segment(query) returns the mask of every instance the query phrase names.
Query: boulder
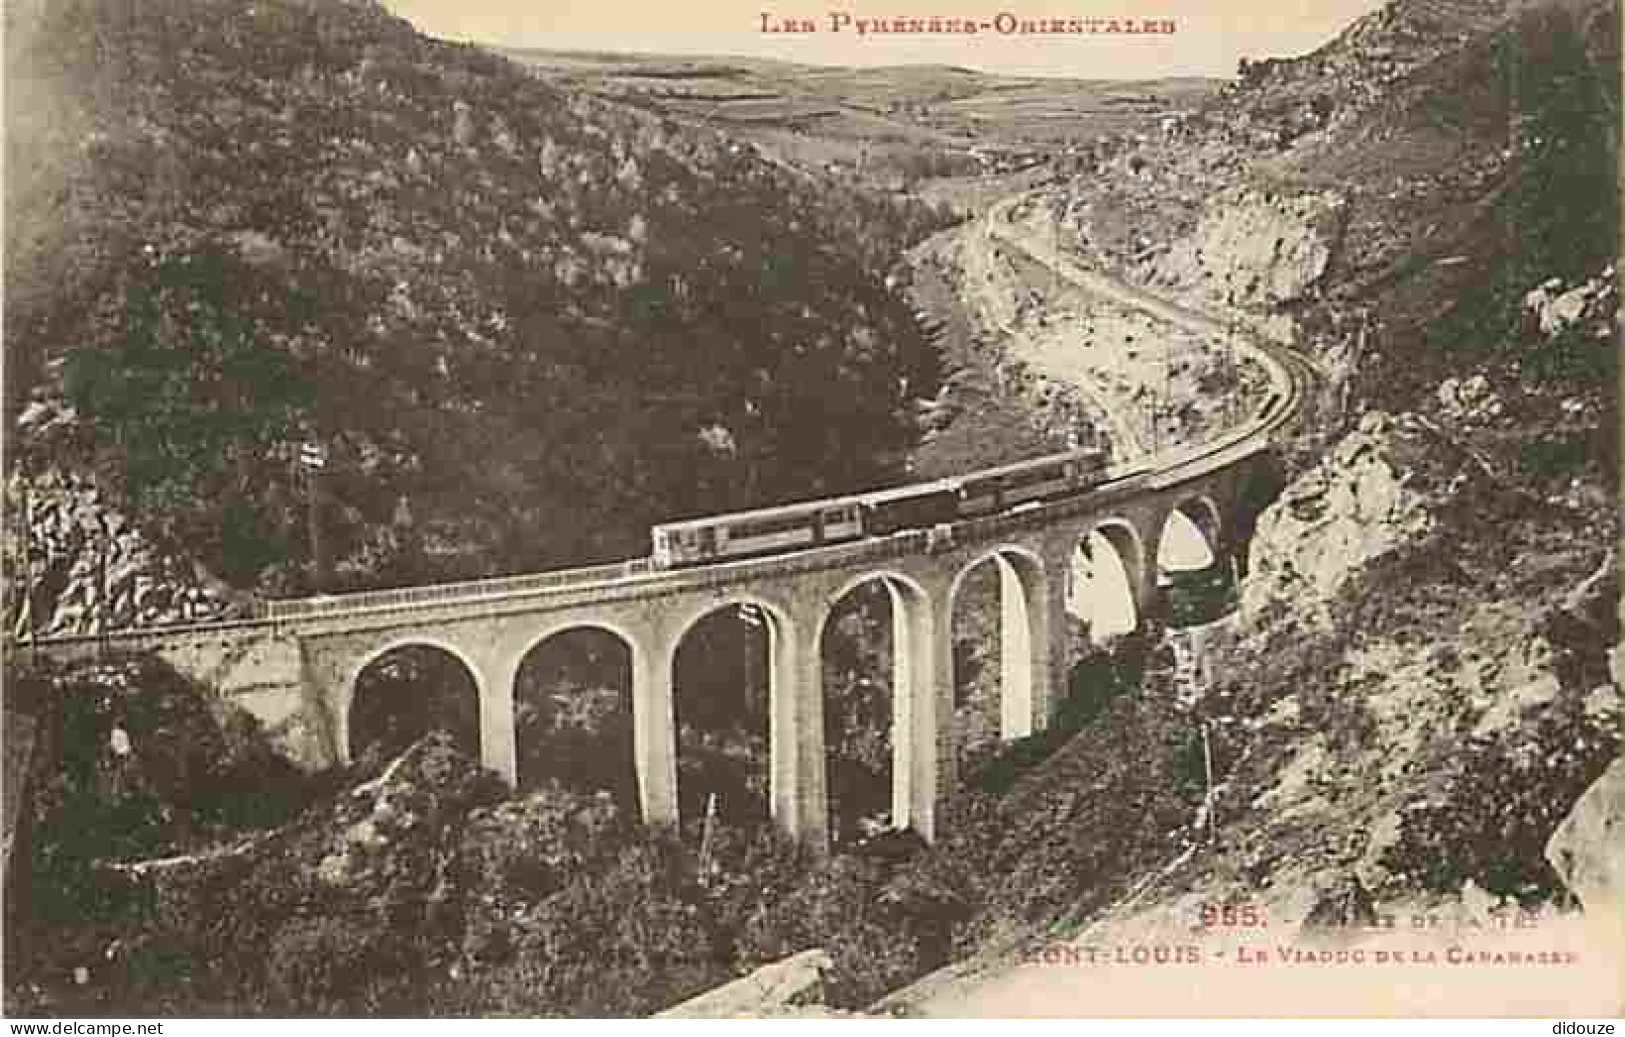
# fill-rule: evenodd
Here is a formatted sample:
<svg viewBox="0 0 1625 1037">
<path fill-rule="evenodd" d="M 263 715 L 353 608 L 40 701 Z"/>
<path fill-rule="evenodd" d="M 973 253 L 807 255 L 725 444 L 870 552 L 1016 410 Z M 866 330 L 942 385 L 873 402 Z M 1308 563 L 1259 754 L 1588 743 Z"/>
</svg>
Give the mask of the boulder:
<svg viewBox="0 0 1625 1037">
<path fill-rule="evenodd" d="M 1599 342 L 1609 339 L 1612 334 L 1612 323 L 1618 307 L 1618 289 L 1612 263 L 1594 276 L 1574 287 L 1565 287 L 1561 279 L 1553 278 L 1526 294 L 1523 301 L 1525 309 L 1538 325 L 1541 336 L 1549 341 L 1577 326 L 1592 339 Z"/>
<path fill-rule="evenodd" d="M 824 976 L 833 966 L 833 960 L 825 950 L 811 949 L 763 966 L 746 976 L 714 989 L 659 1013 L 656 1018 L 678 1019 L 715 1018 L 745 1018 L 779 1014 L 788 1010 L 822 1003 Z"/>
<path fill-rule="evenodd" d="M 249 610 L 252 601 L 197 564 L 161 550 L 138 529 L 87 476 L 49 471 L 12 477 L 5 485 L 5 503 L 20 520 L 8 528 L 3 547 L 6 562 L 28 592 L 8 596 L 5 606 L 6 629 L 33 636 L 75 636 L 139 626 L 227 619 Z M 56 413 L 51 403 L 38 403 L 48 413 Z"/>
<path fill-rule="evenodd" d="M 1444 512 L 1459 500 L 1478 497 L 1486 477 L 1450 439 L 1413 414 L 1365 413 L 1357 429 L 1338 443 L 1318 465 L 1292 482 L 1259 518 L 1250 549 L 1248 575 L 1242 590 L 1242 617 L 1257 617 L 1273 602 L 1283 603 L 1309 617 L 1323 612 L 1347 580 L 1369 562 L 1396 551 L 1421 544 L 1441 527 Z"/>
<path fill-rule="evenodd" d="M 1196 232 L 1174 244 L 1156 263 L 1155 279 L 1165 284 L 1198 289 L 1234 305 L 1261 304 L 1273 305 L 1299 300 L 1314 294 L 1340 246 L 1348 209 L 1347 199 L 1335 191 L 1280 193 L 1248 187 L 1219 192 L 1207 200 Z"/>
<path fill-rule="evenodd" d="M 334 804 L 331 814 L 322 820 L 312 855 L 306 858 L 319 885 L 365 898 L 385 899 L 403 881 L 415 889 L 433 886 L 441 862 L 455 855 L 456 841 L 448 836 L 459 830 L 470 811 L 497 803 L 506 792 L 498 777 L 458 752 L 451 736 L 437 730 L 419 739 L 388 764 L 379 777 L 356 787 Z"/>
<path fill-rule="evenodd" d="M 1589 916 L 1613 919 L 1625 937 L 1625 758 L 1616 760 L 1582 795 L 1570 812 L 1553 833 L 1546 846 L 1546 857 L 1566 887 L 1577 896 Z"/>
</svg>

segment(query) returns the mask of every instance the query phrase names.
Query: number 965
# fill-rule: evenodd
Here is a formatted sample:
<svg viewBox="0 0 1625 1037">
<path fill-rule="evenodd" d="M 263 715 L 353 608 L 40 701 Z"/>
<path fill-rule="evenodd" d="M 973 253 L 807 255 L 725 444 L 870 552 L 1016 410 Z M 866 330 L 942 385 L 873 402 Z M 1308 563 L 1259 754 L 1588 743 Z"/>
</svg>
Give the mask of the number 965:
<svg viewBox="0 0 1625 1037">
<path fill-rule="evenodd" d="M 1263 914 L 1255 904 L 1243 905 L 1204 905 L 1200 911 L 1201 925 L 1206 928 L 1231 928 L 1236 927 L 1255 928 L 1264 926 Z"/>
</svg>

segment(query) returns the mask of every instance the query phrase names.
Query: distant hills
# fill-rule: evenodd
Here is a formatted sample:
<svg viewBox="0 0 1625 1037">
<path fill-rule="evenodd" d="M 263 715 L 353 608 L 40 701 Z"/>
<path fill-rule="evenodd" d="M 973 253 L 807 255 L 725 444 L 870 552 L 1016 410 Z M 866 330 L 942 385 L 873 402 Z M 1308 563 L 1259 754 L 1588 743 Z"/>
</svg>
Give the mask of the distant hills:
<svg viewBox="0 0 1625 1037">
<path fill-rule="evenodd" d="M 770 156 L 799 167 L 897 189 L 913 188 L 932 178 L 1003 171 L 1005 165 L 1033 161 L 1109 134 L 1145 132 L 1166 112 L 1192 109 L 1219 89 L 1220 81 L 1194 77 L 1139 81 L 1079 80 L 990 74 L 952 65 L 856 67 L 815 66 L 764 58 L 605 54 L 514 49 L 505 51 L 553 82 L 598 96 L 627 102 L 701 125 L 717 127 L 750 142 Z"/>
</svg>

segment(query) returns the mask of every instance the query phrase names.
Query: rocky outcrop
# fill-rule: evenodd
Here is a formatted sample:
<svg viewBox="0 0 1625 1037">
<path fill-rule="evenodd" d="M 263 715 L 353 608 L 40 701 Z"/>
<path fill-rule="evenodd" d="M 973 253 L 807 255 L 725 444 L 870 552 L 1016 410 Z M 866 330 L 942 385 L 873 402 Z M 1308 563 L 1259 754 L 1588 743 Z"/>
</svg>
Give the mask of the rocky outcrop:
<svg viewBox="0 0 1625 1037">
<path fill-rule="evenodd" d="M 1272 305 L 1297 301 L 1311 295 L 1328 270 L 1339 247 L 1349 201 L 1339 193 L 1330 191 L 1289 194 L 1249 187 L 1217 193 L 1206 200 L 1196 232 L 1176 243 L 1153 267 L 1151 282 L 1183 289 L 1195 288 L 1235 306 Z"/>
<path fill-rule="evenodd" d="M 811 949 L 763 966 L 748 975 L 686 1001 L 658 1014 L 655 1018 L 676 1019 L 721 1018 L 747 1018 L 781 1014 L 822 1003 L 824 975 L 834 967 L 830 955 L 822 949 Z"/>
<path fill-rule="evenodd" d="M 1586 791 L 1554 832 L 1546 847 L 1546 857 L 1567 888 L 1579 898 L 1588 915 L 1613 919 L 1625 937 L 1625 758 L 1616 761 Z"/>
<path fill-rule="evenodd" d="M 1526 294 L 1523 301 L 1525 311 L 1536 324 L 1541 334 L 1549 340 L 1574 329 L 1600 345 L 1611 342 L 1618 305 L 1618 286 L 1613 265 L 1609 265 L 1597 275 L 1578 285 L 1566 286 L 1557 278 L 1550 279 Z"/>
<path fill-rule="evenodd" d="M 19 838 L 25 819 L 22 806 L 36 740 L 37 724 L 32 716 L 7 709 L 4 714 L 5 743 L 0 748 L 4 766 L 4 785 L 0 789 L 0 828 L 0 891 L 10 888 L 11 859 L 13 846 L 27 837 Z"/>
<path fill-rule="evenodd" d="M 505 790 L 497 776 L 457 753 L 451 736 L 436 732 L 420 739 L 390 763 L 377 778 L 356 787 L 338 800 L 324 828 L 325 852 L 312 851 L 305 864 L 319 886 L 368 899 L 394 895 L 390 887 L 405 876 L 432 892 L 442 869 L 448 867 L 458 845 L 444 833 L 460 829 L 470 810 L 498 802 Z"/>
<path fill-rule="evenodd" d="M 1541 852 L 1562 810 L 1613 758 L 1620 697 L 1608 650 L 1619 642 L 1617 557 L 1593 542 L 1571 542 L 1516 498 L 1483 457 L 1504 405 L 1495 385 L 1469 375 L 1440 387 L 1432 416 L 1370 412 L 1312 468 L 1291 483 L 1258 520 L 1243 597 L 1236 655 L 1216 658 L 1215 669 L 1247 672 L 1249 751 L 1272 762 L 1230 782 L 1246 795 L 1236 823 L 1252 830 L 1228 854 L 1247 889 L 1306 890 L 1323 877 L 1346 875 L 1377 897 L 1450 893 L 1468 878 L 1500 894 L 1551 882 Z M 1282 855 L 1281 842 L 1306 829 L 1350 834 Z M 1297 918 L 1314 914 L 1318 899 L 1283 906 Z M 1506 571 L 1546 573 L 1542 580 L 1506 578 Z"/>
<path fill-rule="evenodd" d="M 6 632 L 22 638 L 76 636 L 134 627 L 220 620 L 242 614 L 247 600 L 185 558 L 159 550 L 90 478 L 69 472 L 51 471 L 37 475 L 12 477 L 5 489 L 7 521 L 4 546 L 7 571 L 27 575 L 17 580 L 18 592 L 8 593 L 5 605 Z"/>
<path fill-rule="evenodd" d="M 1484 477 L 1464 451 L 1420 418 L 1373 411 L 1314 468 L 1291 484 L 1259 518 L 1250 550 L 1249 575 L 1242 592 L 1243 616 L 1257 617 L 1269 603 L 1293 603 L 1311 617 L 1323 610 L 1347 580 L 1366 563 L 1402 548 L 1419 545 L 1440 527 L 1442 516 L 1460 494 L 1483 487 Z"/>
</svg>

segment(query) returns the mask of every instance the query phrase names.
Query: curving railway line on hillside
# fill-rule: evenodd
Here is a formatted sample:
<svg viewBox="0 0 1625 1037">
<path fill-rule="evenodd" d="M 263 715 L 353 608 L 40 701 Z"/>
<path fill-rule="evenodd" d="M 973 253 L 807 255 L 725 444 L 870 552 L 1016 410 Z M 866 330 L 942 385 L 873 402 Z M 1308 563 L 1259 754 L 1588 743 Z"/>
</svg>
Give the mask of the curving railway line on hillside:
<svg viewBox="0 0 1625 1037">
<path fill-rule="evenodd" d="M 1270 392 L 1251 420 L 1209 441 L 1179 446 L 1132 463 L 1099 469 L 1097 477 L 1067 493 L 1053 493 L 1037 507 L 1037 516 L 1061 499 L 1107 488 L 1118 491 L 1175 484 L 1268 447 L 1297 417 L 1303 400 L 1319 377 L 1312 365 L 1296 352 L 1243 329 L 1225 326 L 1211 317 L 1092 271 L 1055 249 L 1045 247 L 1018 233 L 1010 212 L 1027 198 L 1020 194 L 995 205 L 982 217 L 988 234 L 1021 251 L 1086 291 L 1146 312 L 1191 331 L 1232 336 L 1236 350 L 1251 354 L 1269 374 Z M 315 615 L 333 616 L 430 602 L 443 603 L 635 580 L 659 579 L 677 565 L 725 564 L 729 557 L 672 562 L 661 549 L 661 533 L 756 521 L 840 511 L 857 502 L 922 500 L 946 489 L 974 484 L 996 473 L 1054 461 L 1063 454 L 1013 465 L 866 494 L 848 495 L 666 524 L 652 531 L 653 550 L 648 557 L 579 568 L 396 589 L 262 602 L 258 618 L 287 619 Z M 773 558 L 800 551 L 794 545 L 774 551 L 741 551 L 742 556 L 761 555 L 752 564 L 773 565 Z M 970 514 L 930 514 L 931 526 L 974 517 Z M 1022 498 L 1006 510 L 1035 508 L 1033 498 Z M 887 523 L 880 535 L 890 535 L 911 527 Z M 813 546 L 827 551 L 825 542 Z"/>
<path fill-rule="evenodd" d="M 1157 547 L 1175 510 L 1195 522 L 1220 558 L 1243 550 L 1247 486 L 1257 465 L 1301 413 L 1317 378 L 1311 365 L 1290 350 L 1099 274 L 1021 234 L 1009 217 L 1020 196 L 991 208 L 984 229 L 1074 283 L 1202 335 L 1226 335 L 1268 371 L 1268 397 L 1246 421 L 1223 435 L 1111 466 L 1097 452 L 1081 451 L 891 490 L 771 509 L 789 522 L 735 556 L 660 555 L 605 565 L 473 581 L 267 602 L 251 618 L 210 624 L 141 629 L 32 642 L 33 651 L 64 660 L 129 649 L 151 651 L 257 716 L 295 760 L 314 767 L 349 760 L 366 734 L 350 723 L 361 672 L 388 652 L 414 645 L 440 649 L 463 663 L 478 697 L 480 758 L 511 781 L 519 781 L 514 698 L 519 669 L 529 653 L 559 634 L 585 628 L 607 631 L 630 649 L 633 743 L 642 818 L 660 825 L 678 820 L 673 669 L 678 646 L 700 620 L 722 608 L 749 604 L 762 615 L 769 647 L 769 806 L 782 827 L 817 846 L 829 843 L 820 644 L 834 605 L 857 585 L 879 580 L 892 599 L 892 821 L 933 839 L 944 799 L 955 785 L 952 614 L 955 599 L 972 568 L 995 562 L 1000 580 L 999 731 L 1008 740 L 1047 727 L 1066 678 L 1068 614 L 1079 614 L 1080 571 L 1094 572 L 1090 545 L 1105 540 L 1119 559 L 1136 622 L 1158 610 Z M 697 519 L 698 527 L 730 527 L 760 512 Z M 880 516 L 879 528 L 861 526 L 866 514 Z"/>
</svg>

